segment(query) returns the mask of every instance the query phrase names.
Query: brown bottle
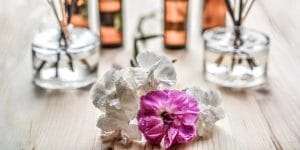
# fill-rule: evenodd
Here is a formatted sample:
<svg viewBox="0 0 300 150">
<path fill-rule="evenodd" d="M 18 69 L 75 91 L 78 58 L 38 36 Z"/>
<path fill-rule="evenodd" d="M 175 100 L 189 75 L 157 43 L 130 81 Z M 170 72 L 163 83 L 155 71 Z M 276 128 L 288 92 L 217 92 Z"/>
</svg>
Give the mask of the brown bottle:
<svg viewBox="0 0 300 150">
<path fill-rule="evenodd" d="M 172 49 L 182 49 L 186 47 L 187 33 L 187 22 L 188 4 L 188 0 L 164 0 L 164 44 L 165 48 Z"/>
<path fill-rule="evenodd" d="M 122 1 L 120 0 L 99 0 L 100 18 L 100 34 L 101 46 L 104 48 L 114 48 L 121 47 L 123 42 L 122 27 Z"/>
<path fill-rule="evenodd" d="M 207 29 L 219 26 L 225 26 L 226 20 L 226 15 L 227 9 L 225 4 L 225 0 L 204 0 L 203 7 L 203 16 L 202 21 L 203 19 L 202 26 L 202 32 L 206 30 Z"/>
<path fill-rule="evenodd" d="M 87 1 L 85 0 L 67 0 L 66 3 L 66 9 L 68 13 L 68 16 L 71 16 L 70 20 L 68 22 L 72 23 L 75 27 L 79 27 L 88 28 L 88 10 Z"/>
</svg>

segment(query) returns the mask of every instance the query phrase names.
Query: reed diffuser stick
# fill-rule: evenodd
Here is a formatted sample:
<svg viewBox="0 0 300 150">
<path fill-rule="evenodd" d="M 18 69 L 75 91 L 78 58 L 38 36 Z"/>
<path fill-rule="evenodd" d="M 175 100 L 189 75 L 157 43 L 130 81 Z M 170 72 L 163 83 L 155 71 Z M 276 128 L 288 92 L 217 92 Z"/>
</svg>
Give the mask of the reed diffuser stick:
<svg viewBox="0 0 300 150">
<path fill-rule="evenodd" d="M 231 19 L 233 23 L 234 27 L 234 40 L 233 44 L 235 49 L 232 55 L 231 62 L 231 70 L 233 70 L 236 63 L 241 64 L 242 64 L 243 60 L 242 58 L 237 58 L 237 54 L 241 54 L 246 55 L 246 60 L 251 70 L 256 66 L 255 60 L 247 53 L 240 50 L 239 49 L 242 44 L 243 46 L 243 41 L 241 38 L 241 27 L 243 22 L 246 18 L 255 0 L 248 1 L 248 0 L 243 1 L 243 0 L 234 0 L 233 5 L 233 7 L 229 0 L 225 0 L 225 3 Z M 222 62 L 224 58 L 224 56 L 222 55 L 215 60 L 215 63 L 219 66 Z"/>
<path fill-rule="evenodd" d="M 249 3 L 250 3 L 246 9 L 245 10 L 243 14 L 242 21 L 243 23 L 244 21 L 248 15 L 250 10 L 252 7 L 255 1 L 256 0 L 251 0 Z M 246 7 L 248 3 L 247 4 L 246 2 L 245 7 Z M 247 0 L 247 2 L 248 2 L 248 1 Z"/>
<path fill-rule="evenodd" d="M 62 17 L 60 20 L 58 13 L 58 11 L 55 6 L 53 0 L 48 0 L 49 5 L 50 3 L 51 8 L 55 15 L 56 19 L 57 20 L 60 27 L 61 33 L 60 39 L 59 40 L 59 44 L 63 51 L 65 51 L 66 56 L 68 57 L 69 61 L 68 63 L 71 71 L 74 71 L 73 62 L 72 56 L 67 52 L 68 43 L 67 38 L 68 40 L 69 33 L 67 29 L 67 24 L 68 26 L 66 15 L 65 7 L 64 3 L 65 4 L 64 0 L 59 0 L 60 2 L 60 9 L 62 16 Z M 60 57 L 60 52 L 58 52 L 57 57 L 57 62 L 55 63 L 56 71 L 56 77 L 58 77 L 58 66 L 61 56 Z M 61 45 L 61 40 L 63 40 L 64 44 L 65 45 Z"/>
<path fill-rule="evenodd" d="M 235 26 L 236 24 L 236 22 L 234 13 L 229 0 L 225 0 L 225 3 L 228 11 L 231 19 L 234 24 Z"/>
</svg>

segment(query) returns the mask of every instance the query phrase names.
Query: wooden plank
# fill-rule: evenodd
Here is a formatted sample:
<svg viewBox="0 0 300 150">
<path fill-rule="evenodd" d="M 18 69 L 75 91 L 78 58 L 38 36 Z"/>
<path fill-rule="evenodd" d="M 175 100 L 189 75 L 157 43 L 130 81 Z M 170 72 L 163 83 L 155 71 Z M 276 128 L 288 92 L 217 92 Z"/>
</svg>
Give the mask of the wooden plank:
<svg viewBox="0 0 300 150">
<path fill-rule="evenodd" d="M 217 87 L 204 81 L 202 77 L 202 60 L 203 44 L 196 25 L 199 20 L 196 15 L 199 10 L 199 1 L 192 1 L 192 18 L 190 22 L 190 39 L 188 51 L 161 51 L 161 41 L 156 39 L 150 47 L 152 51 L 165 54 L 178 60 L 175 65 L 178 75 L 179 87 L 185 87 L 193 85 L 201 85 L 219 89 L 223 97 L 223 103 L 226 113 L 226 118 L 218 122 L 211 138 L 198 140 L 188 145 L 178 145 L 175 149 L 259 149 L 300 149 L 300 110 L 300 92 L 299 88 L 300 80 L 300 60 L 300 41 L 298 37 L 300 33 L 300 2 L 296 0 L 277 1 L 265 0 L 256 3 L 246 22 L 247 27 L 256 28 L 268 34 L 271 38 L 270 62 L 268 70 L 269 84 L 259 88 L 242 91 L 235 91 Z M 28 149 L 32 150 L 89 149 L 97 150 L 102 148 L 99 138 L 100 129 L 95 127 L 99 112 L 92 104 L 88 97 L 89 88 L 64 92 L 52 92 L 43 90 L 32 85 L 32 76 L 30 44 L 33 36 L 41 26 L 42 17 L 47 11 L 46 1 L 25 1 L 21 0 L 9 1 L 2 1 L 0 7 L 0 120 L 0 149 Z M 160 9 L 162 5 L 155 0 L 150 0 L 144 3 L 139 0 L 135 0 L 125 3 L 126 15 L 126 41 L 124 50 L 102 51 L 99 65 L 99 76 L 114 66 L 119 66 L 123 67 L 129 65 L 135 27 L 140 13 L 146 13 L 152 9 Z M 141 143 L 132 145 L 131 149 L 161 149 L 148 144 Z M 141 6 L 148 6 L 153 3 L 153 8 L 145 9 Z M 119 145 L 115 144 L 115 148 L 124 149 Z"/>
</svg>

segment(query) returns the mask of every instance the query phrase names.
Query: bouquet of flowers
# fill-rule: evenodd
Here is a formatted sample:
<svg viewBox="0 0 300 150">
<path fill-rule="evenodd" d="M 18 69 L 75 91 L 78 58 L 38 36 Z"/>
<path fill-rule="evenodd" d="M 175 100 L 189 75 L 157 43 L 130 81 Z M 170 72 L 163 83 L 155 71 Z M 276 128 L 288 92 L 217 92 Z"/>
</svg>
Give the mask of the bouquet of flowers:
<svg viewBox="0 0 300 150">
<path fill-rule="evenodd" d="M 193 140 L 198 136 L 207 136 L 212 130 L 216 121 L 224 117 L 224 111 L 220 106 L 221 100 L 218 92 L 211 90 L 205 90 L 199 87 L 192 87 L 181 90 L 176 88 L 176 73 L 172 61 L 164 56 L 158 56 L 149 52 L 142 52 L 137 57 L 138 67 L 133 67 L 116 70 L 111 70 L 105 73 L 101 80 L 94 85 L 91 90 L 91 97 L 95 106 L 105 113 L 99 117 L 97 125 L 102 131 L 101 136 L 102 141 L 109 147 L 116 141 L 125 145 L 130 145 L 134 140 L 139 141 L 144 137 L 149 144 L 163 144 L 166 149 L 170 148 L 173 144 L 184 144 Z"/>
</svg>

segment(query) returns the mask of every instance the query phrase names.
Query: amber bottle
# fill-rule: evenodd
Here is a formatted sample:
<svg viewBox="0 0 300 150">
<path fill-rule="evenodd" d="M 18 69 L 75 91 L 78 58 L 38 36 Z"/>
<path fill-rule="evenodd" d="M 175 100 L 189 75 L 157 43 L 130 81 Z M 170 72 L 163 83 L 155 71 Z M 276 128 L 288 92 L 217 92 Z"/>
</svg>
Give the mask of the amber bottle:
<svg viewBox="0 0 300 150">
<path fill-rule="evenodd" d="M 186 47 L 187 35 L 187 22 L 188 4 L 188 0 L 164 0 L 164 44 L 165 48 L 170 49 L 182 49 Z"/>
<path fill-rule="evenodd" d="M 70 15 L 70 20 L 68 22 L 72 23 L 75 27 L 79 27 L 88 28 L 88 11 L 87 0 L 67 0 L 66 3 L 66 8 L 68 15 L 69 17 Z"/>
<path fill-rule="evenodd" d="M 101 46 L 104 48 L 114 48 L 121 47 L 123 43 L 122 23 L 122 1 L 120 0 L 99 0 L 100 18 L 100 34 Z"/>
<path fill-rule="evenodd" d="M 226 20 L 226 15 L 227 9 L 225 4 L 225 0 L 204 0 L 203 7 L 202 25 L 202 32 L 206 30 L 207 29 L 219 26 L 225 26 Z"/>
</svg>

